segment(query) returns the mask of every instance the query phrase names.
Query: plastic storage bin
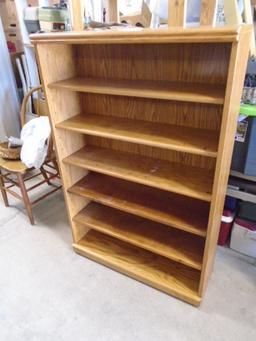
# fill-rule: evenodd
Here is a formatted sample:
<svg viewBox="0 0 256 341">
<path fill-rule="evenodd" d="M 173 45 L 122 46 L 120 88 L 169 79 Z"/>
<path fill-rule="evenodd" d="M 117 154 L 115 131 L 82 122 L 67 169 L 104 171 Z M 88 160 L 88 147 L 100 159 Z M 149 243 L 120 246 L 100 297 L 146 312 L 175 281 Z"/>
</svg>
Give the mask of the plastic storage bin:
<svg viewBox="0 0 256 341">
<path fill-rule="evenodd" d="M 221 225 L 219 235 L 218 241 L 218 245 L 219 245 L 223 246 L 227 244 L 230 234 L 232 226 L 234 220 L 235 212 L 228 210 L 224 210 L 221 221 Z"/>
<path fill-rule="evenodd" d="M 231 169 L 238 171 L 250 176 L 256 176 L 256 117 L 252 117 L 248 116 L 243 120 L 238 123 L 236 138 L 233 155 L 231 166 Z"/>
<path fill-rule="evenodd" d="M 234 250 L 249 256 L 254 257 L 256 258 L 256 222 L 253 222 L 238 218 L 236 218 L 233 227 L 231 235 L 230 247 Z"/>
<path fill-rule="evenodd" d="M 256 204 L 249 202 L 242 201 L 239 205 L 239 209 L 238 216 L 239 218 L 251 221 L 255 221 L 256 223 Z"/>
<path fill-rule="evenodd" d="M 29 33 L 34 33 L 40 31 L 39 19 L 38 18 L 39 11 L 38 7 L 27 7 L 24 11 L 24 20 L 26 28 Z"/>
<path fill-rule="evenodd" d="M 69 17 L 68 12 L 66 9 L 55 8 L 49 7 L 44 7 L 39 9 L 39 17 L 41 29 L 42 30 L 46 32 L 64 30 L 67 28 L 67 22 Z"/>
</svg>

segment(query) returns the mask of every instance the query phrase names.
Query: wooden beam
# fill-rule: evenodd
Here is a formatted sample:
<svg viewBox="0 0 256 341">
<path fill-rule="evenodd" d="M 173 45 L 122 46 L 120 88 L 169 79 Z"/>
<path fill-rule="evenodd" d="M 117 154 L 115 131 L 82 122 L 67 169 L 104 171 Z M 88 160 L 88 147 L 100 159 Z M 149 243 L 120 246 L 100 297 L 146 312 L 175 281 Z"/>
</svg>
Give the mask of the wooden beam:
<svg viewBox="0 0 256 341">
<path fill-rule="evenodd" d="M 227 26 L 228 25 L 238 25 L 242 24 L 242 17 L 239 11 L 237 0 L 224 0 L 224 12 Z"/>
<path fill-rule="evenodd" d="M 216 23 L 216 13 L 218 1 L 216 0 L 201 0 L 201 5 L 200 24 L 202 26 L 210 26 L 214 27 Z"/>
<path fill-rule="evenodd" d="M 168 5 L 169 3 L 168 12 L 168 26 L 172 26 L 176 27 L 178 26 L 185 27 L 186 25 L 186 16 L 187 0 L 169 0 Z"/>
<path fill-rule="evenodd" d="M 246 24 L 249 24 L 253 25 L 253 19 L 252 10 L 251 1 L 249 0 L 244 0 L 244 19 Z M 256 51 L 255 42 L 255 34 L 253 29 L 252 32 L 250 46 L 250 54 L 251 56 L 255 56 L 255 49 Z"/>
<path fill-rule="evenodd" d="M 118 22 L 118 1 L 116 0 L 108 0 L 108 13 L 109 11 L 108 16 L 109 22 Z"/>
<path fill-rule="evenodd" d="M 82 0 L 71 0 L 70 3 L 71 8 L 71 12 L 72 26 L 73 30 L 78 31 L 82 31 L 84 28 L 84 9 L 85 11 L 84 1 Z"/>
<path fill-rule="evenodd" d="M 241 26 L 239 41 L 232 44 L 227 82 L 227 86 L 222 117 L 219 145 L 219 154 L 217 158 L 213 188 L 211 205 L 208 224 L 206 241 L 204 253 L 205 253 L 204 258 L 200 282 L 199 289 L 199 295 L 202 296 L 205 290 L 208 280 L 213 268 L 215 251 L 216 249 L 220 225 L 220 222 L 223 210 L 227 184 L 232 155 L 235 134 L 237 125 L 236 118 L 239 112 L 240 104 L 241 91 L 243 87 L 244 79 L 249 51 L 249 43 L 251 34 L 251 30 L 245 26 Z"/>
</svg>

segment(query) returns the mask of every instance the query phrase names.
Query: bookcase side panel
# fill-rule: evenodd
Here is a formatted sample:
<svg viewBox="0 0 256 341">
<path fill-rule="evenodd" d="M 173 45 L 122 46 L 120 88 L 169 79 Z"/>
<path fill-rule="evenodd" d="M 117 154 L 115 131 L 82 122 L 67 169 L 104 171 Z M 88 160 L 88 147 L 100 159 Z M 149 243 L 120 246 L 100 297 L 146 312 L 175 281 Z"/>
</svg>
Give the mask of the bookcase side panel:
<svg viewBox="0 0 256 341">
<path fill-rule="evenodd" d="M 72 45 L 58 44 L 37 44 L 36 48 L 41 77 L 50 112 L 50 118 L 56 150 L 60 168 L 60 171 L 69 219 L 72 227 L 73 237 L 75 241 L 81 239 L 85 233 L 84 228 L 75 225 L 72 221 L 73 216 L 89 203 L 89 200 L 77 197 L 68 193 L 67 189 L 87 174 L 87 170 L 64 164 L 62 160 L 67 156 L 82 148 L 86 143 L 84 135 L 62 130 L 56 129 L 55 124 L 80 112 L 80 100 L 79 93 L 56 89 L 49 89 L 48 84 L 52 82 L 75 76 L 76 72 L 74 62 L 74 57 Z"/>
<path fill-rule="evenodd" d="M 206 242 L 204 254 L 203 265 L 199 289 L 200 296 L 202 296 L 204 292 L 213 267 L 220 225 L 224 204 L 231 161 L 238 115 L 240 106 L 240 101 L 249 51 L 250 30 L 241 28 L 240 36 L 238 42 L 232 43 L 232 48 L 226 90 L 225 100 L 223 112 L 220 139 L 218 150 L 218 154 L 214 179 L 213 192 L 213 196 L 211 204 Z"/>
</svg>

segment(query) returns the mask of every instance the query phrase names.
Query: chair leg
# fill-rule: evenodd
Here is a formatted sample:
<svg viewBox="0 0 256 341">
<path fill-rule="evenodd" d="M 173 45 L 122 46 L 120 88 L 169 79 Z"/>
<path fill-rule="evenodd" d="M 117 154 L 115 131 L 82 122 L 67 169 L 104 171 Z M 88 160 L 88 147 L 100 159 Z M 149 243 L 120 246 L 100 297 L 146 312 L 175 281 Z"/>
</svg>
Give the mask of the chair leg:
<svg viewBox="0 0 256 341">
<path fill-rule="evenodd" d="M 22 174 L 17 174 L 17 177 L 19 185 L 23 199 L 26 210 L 30 221 L 31 225 L 34 225 L 34 219 L 30 202 L 25 185 L 24 181 L 23 176 Z"/>
<path fill-rule="evenodd" d="M 40 169 L 41 172 L 46 182 L 50 187 L 51 183 L 45 170 L 43 167 L 43 165 Z"/>
<path fill-rule="evenodd" d="M 4 188 L 5 188 L 4 182 L 4 178 L 3 180 L 1 169 L 0 170 L 0 187 L 4 203 L 7 208 L 9 205 L 7 194 Z"/>
<path fill-rule="evenodd" d="M 52 160 L 52 162 L 56 170 L 57 174 L 55 175 L 59 175 L 59 168 L 58 163 L 56 159 Z"/>
</svg>

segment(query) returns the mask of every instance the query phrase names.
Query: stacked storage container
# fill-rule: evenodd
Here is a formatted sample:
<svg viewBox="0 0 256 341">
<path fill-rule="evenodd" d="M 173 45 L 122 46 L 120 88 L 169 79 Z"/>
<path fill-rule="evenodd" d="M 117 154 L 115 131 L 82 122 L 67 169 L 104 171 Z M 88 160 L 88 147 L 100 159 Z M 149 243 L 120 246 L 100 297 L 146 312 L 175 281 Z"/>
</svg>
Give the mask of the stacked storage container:
<svg viewBox="0 0 256 341">
<path fill-rule="evenodd" d="M 232 226 L 234 221 L 235 213 L 237 205 L 237 199 L 227 196 L 226 195 L 225 202 L 225 208 L 223 212 L 220 229 L 218 241 L 218 245 L 223 246 L 227 244 L 229 240 Z"/>
<path fill-rule="evenodd" d="M 62 8 L 44 7 L 39 9 L 39 18 L 41 30 L 45 32 L 58 31 L 63 30 L 67 30 L 67 26 L 69 15 L 67 10 Z"/>
<path fill-rule="evenodd" d="M 249 176 L 256 176 L 256 105 L 242 105 L 241 108 L 240 113 L 245 116 L 240 116 L 240 119 L 238 123 L 236 137 L 231 167 L 232 170 L 238 171 L 243 173 Z"/>
<path fill-rule="evenodd" d="M 235 220 L 232 231 L 230 245 L 231 248 L 237 251 L 252 257 L 256 257 L 256 204 L 251 203 L 247 202 L 241 202 L 238 214 L 238 216 Z"/>
</svg>

